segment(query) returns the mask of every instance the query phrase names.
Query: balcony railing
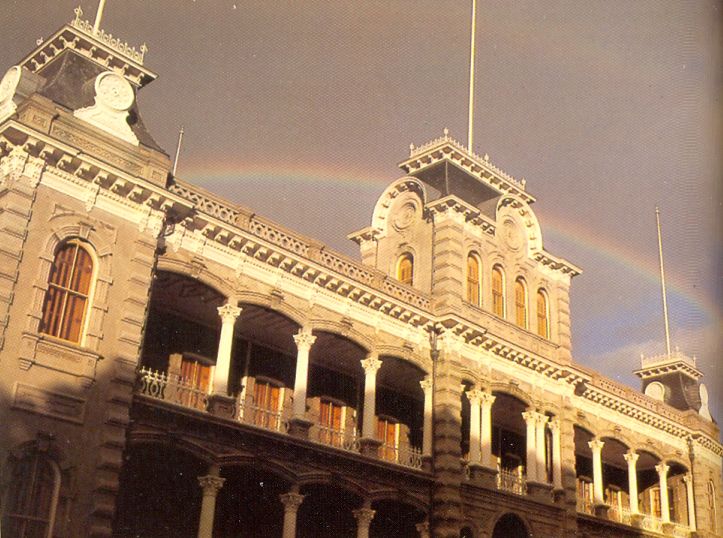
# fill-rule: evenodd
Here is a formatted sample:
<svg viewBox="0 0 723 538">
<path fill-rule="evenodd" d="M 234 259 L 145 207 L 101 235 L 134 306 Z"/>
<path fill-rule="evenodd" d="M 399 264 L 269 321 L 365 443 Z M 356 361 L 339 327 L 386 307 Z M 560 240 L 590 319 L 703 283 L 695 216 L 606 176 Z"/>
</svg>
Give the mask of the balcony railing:
<svg viewBox="0 0 723 538">
<path fill-rule="evenodd" d="M 248 401 L 243 403 L 239 398 L 237 417 L 240 422 L 253 426 L 273 431 L 285 433 L 288 429 L 288 423 L 283 419 L 281 411 L 260 407 Z"/>
<path fill-rule="evenodd" d="M 137 392 L 143 395 L 188 408 L 196 409 L 205 411 L 207 406 L 207 392 L 192 385 L 178 375 L 155 371 L 147 368 L 140 369 L 139 383 Z"/>
<path fill-rule="evenodd" d="M 313 425 L 309 433 L 310 440 L 328 446 L 356 453 L 360 451 L 359 439 L 356 430 L 347 430 L 343 431 L 326 426 L 318 425 Z"/>
<path fill-rule="evenodd" d="M 592 515 L 594 515 L 594 507 L 592 502 L 588 499 L 577 497 L 577 512 Z"/>
<path fill-rule="evenodd" d="M 419 469 L 422 469 L 422 453 L 420 449 L 412 446 L 404 446 L 398 447 L 383 443 L 380 447 L 379 452 L 381 459 L 402 465 L 408 467 Z"/>
<path fill-rule="evenodd" d="M 618 506 L 614 504 L 609 507 L 608 512 L 608 519 L 627 525 L 632 525 L 631 513 L 629 508 Z"/>
<path fill-rule="evenodd" d="M 499 490 L 509 492 L 518 495 L 527 495 L 527 489 L 526 478 L 521 467 L 510 469 L 502 467 L 498 467 L 497 480 L 497 487 Z"/>
<path fill-rule="evenodd" d="M 662 533 L 663 531 L 663 524 L 661 519 L 655 516 L 648 514 L 641 514 L 642 518 L 640 524 L 643 529 L 655 532 Z"/>
</svg>

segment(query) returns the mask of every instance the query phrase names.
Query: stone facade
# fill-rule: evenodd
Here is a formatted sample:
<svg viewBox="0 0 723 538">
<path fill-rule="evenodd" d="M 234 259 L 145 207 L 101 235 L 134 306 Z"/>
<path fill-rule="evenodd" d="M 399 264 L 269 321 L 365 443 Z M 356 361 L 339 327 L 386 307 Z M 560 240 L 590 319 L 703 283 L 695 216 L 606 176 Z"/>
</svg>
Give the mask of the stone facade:
<svg viewBox="0 0 723 538">
<path fill-rule="evenodd" d="M 92 29 L 78 15 L 3 78 L 0 126 L 0 398 L 3 536 L 331 536 L 538 537 L 609 536 L 723 536 L 719 428 L 679 396 L 676 406 L 625 387 L 573 362 L 568 289 L 579 268 L 543 249 L 541 229 L 525 186 L 447 135 L 413 150 L 401 166 L 406 175 L 386 188 L 373 211 L 371 226 L 349 236 L 361 246 L 360 263 L 171 175 L 170 161 L 144 128 L 134 95 L 156 76 L 143 67 L 143 54 Z M 87 288 L 59 279 L 60 253 L 68 244 L 89 253 L 91 270 Z M 48 320 L 56 306 L 65 326 L 77 326 L 77 337 L 59 337 Z M 669 378 L 671 365 L 656 363 L 644 370 L 645 380 Z M 30 502 L 18 493 L 29 479 L 40 499 Z M 675 367 L 698 383 L 688 360 Z M 74 296 L 86 300 L 81 310 L 67 308 Z"/>
</svg>

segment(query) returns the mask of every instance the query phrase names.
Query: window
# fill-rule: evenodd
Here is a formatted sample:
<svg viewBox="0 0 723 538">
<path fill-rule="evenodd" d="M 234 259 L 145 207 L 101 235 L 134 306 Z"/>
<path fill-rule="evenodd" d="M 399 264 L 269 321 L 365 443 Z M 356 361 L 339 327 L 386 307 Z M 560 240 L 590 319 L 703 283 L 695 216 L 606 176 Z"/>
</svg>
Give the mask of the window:
<svg viewBox="0 0 723 538">
<path fill-rule="evenodd" d="M 89 298 L 94 266 L 92 258 L 85 246 L 78 240 L 71 240 L 62 243 L 56 252 L 48 282 L 48 286 L 43 307 L 40 331 L 47 334 L 66 340 L 77 343 L 81 342 Z"/>
<path fill-rule="evenodd" d="M 203 410 L 206 410 L 206 396 L 210 390 L 211 370 L 210 365 L 188 357 L 183 357 L 181 364 L 180 381 L 178 389 L 179 403 L 185 406 Z"/>
<path fill-rule="evenodd" d="M 515 282 L 515 314 L 516 324 L 521 327 L 527 329 L 527 295 L 525 283 L 520 277 Z"/>
<path fill-rule="evenodd" d="M 492 271 L 492 299 L 493 313 L 500 317 L 505 317 L 505 305 L 504 282 L 504 276 L 502 270 L 499 266 L 495 266 Z"/>
<path fill-rule="evenodd" d="M 710 520 L 710 530 L 715 533 L 717 530 L 717 521 L 715 488 L 712 480 L 709 480 L 707 485 L 706 496 L 706 501 L 708 509 Z"/>
<path fill-rule="evenodd" d="M 661 508 L 660 487 L 650 488 L 650 514 L 657 518 L 660 518 L 662 513 Z"/>
<path fill-rule="evenodd" d="M 344 407 L 340 403 L 330 400 L 322 399 L 320 403 L 320 441 L 328 445 L 339 447 L 343 446 L 343 437 Z"/>
<path fill-rule="evenodd" d="M 404 284 L 412 286 L 413 282 L 413 259 L 412 254 L 406 253 L 399 258 L 397 270 L 397 279 Z"/>
<path fill-rule="evenodd" d="M 17 462 L 12 471 L 9 491 L 4 510 L 4 517 L 3 534 L 17 538 L 51 538 L 60 485 L 60 473 L 56 464 L 43 455 L 35 453 L 29 455 Z"/>
<path fill-rule="evenodd" d="M 543 289 L 539 289 L 537 293 L 537 329 L 538 335 L 549 339 L 549 311 L 547 297 L 546 293 Z"/>
<path fill-rule="evenodd" d="M 473 254 L 469 254 L 467 260 L 467 289 L 466 295 L 467 301 L 477 306 L 481 306 L 480 271 L 480 263 L 477 257 Z"/>
<path fill-rule="evenodd" d="M 385 417 L 378 417 L 377 422 L 377 438 L 382 442 L 381 451 L 381 458 L 389 461 L 396 461 L 398 441 L 398 424 L 395 420 Z"/>
<path fill-rule="evenodd" d="M 261 427 L 279 431 L 281 423 L 281 411 L 283 392 L 283 388 L 277 384 L 267 381 L 257 379 L 254 385 L 254 409 L 253 424 Z"/>
</svg>

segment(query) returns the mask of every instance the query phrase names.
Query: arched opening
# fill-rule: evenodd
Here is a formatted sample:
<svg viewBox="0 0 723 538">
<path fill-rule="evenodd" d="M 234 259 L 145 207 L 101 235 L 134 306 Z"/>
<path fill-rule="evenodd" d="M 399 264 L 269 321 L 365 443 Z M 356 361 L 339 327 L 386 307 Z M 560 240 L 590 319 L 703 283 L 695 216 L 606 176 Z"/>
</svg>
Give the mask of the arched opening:
<svg viewBox="0 0 723 538">
<path fill-rule="evenodd" d="M 301 492 L 305 497 L 299 508 L 297 519 L 297 538 L 336 538 L 344 536 L 357 536 L 357 522 L 352 512 L 362 506 L 362 499 L 358 496 L 335 485 L 315 484 L 302 487 Z"/>
<path fill-rule="evenodd" d="M 594 514 L 593 462 L 592 457 L 592 452 L 589 444 L 595 437 L 592 432 L 575 425 L 574 430 L 575 462 L 577 493 L 576 497 L 577 503 L 577 511 L 588 514 Z"/>
<path fill-rule="evenodd" d="M 370 528 L 369 534 L 370 538 L 386 538 L 393 536 L 396 538 L 418 538 L 420 534 L 417 529 L 417 525 L 424 519 L 424 514 L 414 507 L 405 503 L 394 500 L 378 500 L 371 505 L 375 512 Z"/>
<path fill-rule="evenodd" d="M 399 258 L 397 264 L 397 279 L 402 283 L 408 285 L 413 285 L 414 267 L 413 257 L 411 253 L 404 253 Z"/>
<path fill-rule="evenodd" d="M 601 438 L 604 443 L 601 454 L 603 469 L 603 486 L 605 503 L 608 507 L 608 518 L 628 525 L 632 524 L 630 506 L 630 478 L 628 474 L 628 467 L 625 456 L 629 449 L 626 445 L 616 439 L 609 437 Z"/>
<path fill-rule="evenodd" d="M 468 302 L 476 306 L 481 306 L 481 264 L 478 256 L 473 253 L 469 253 L 467 259 L 467 278 L 466 297 Z"/>
<path fill-rule="evenodd" d="M 504 289 L 505 285 L 504 278 L 504 274 L 502 269 L 498 264 L 492 268 L 492 312 L 497 316 L 503 318 L 505 317 L 505 294 Z"/>
<path fill-rule="evenodd" d="M 549 303 L 546 291 L 541 288 L 537 290 L 536 299 L 537 334 L 544 338 L 550 338 L 550 328 Z"/>
<path fill-rule="evenodd" d="M 202 493 L 197 477 L 207 475 L 208 465 L 186 452 L 155 444 L 146 444 L 132 447 L 128 450 L 121 474 L 116 518 L 114 528 L 114 536 L 121 538 L 151 537 L 164 538 L 193 538 L 197 537 Z"/>
<path fill-rule="evenodd" d="M 528 325 L 527 300 L 527 288 L 524 280 L 520 277 L 518 277 L 515 282 L 515 321 L 518 326 L 527 329 Z"/>
<path fill-rule="evenodd" d="M 528 538 L 529 533 L 523 520 L 519 516 L 509 513 L 501 517 L 496 523 L 492 534 L 492 538 Z"/>
<path fill-rule="evenodd" d="M 526 411 L 527 405 L 517 398 L 509 394 L 501 392 L 494 392 L 496 398 L 491 408 L 492 418 L 492 456 L 496 459 L 498 470 L 498 489 L 521 495 L 526 494 L 526 471 L 527 467 L 526 454 L 527 443 L 526 426 L 522 413 Z"/>
</svg>

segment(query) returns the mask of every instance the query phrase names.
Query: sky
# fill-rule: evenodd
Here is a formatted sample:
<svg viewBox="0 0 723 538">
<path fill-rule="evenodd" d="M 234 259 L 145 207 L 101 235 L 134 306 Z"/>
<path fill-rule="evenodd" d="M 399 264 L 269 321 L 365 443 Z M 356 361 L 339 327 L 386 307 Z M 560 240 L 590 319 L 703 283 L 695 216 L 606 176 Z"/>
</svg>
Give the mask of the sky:
<svg viewBox="0 0 723 538">
<path fill-rule="evenodd" d="M 584 273 L 572 281 L 573 359 L 629 385 L 640 387 L 632 371 L 639 367 L 640 354 L 655 355 L 665 352 L 654 206 L 660 205 L 673 346 L 696 358 L 710 392 L 713 416 L 723 420 L 723 378 L 721 374 L 721 125 L 723 1 L 623 0 L 479 0 L 474 151 L 517 178 L 525 178 L 542 226 L 545 249 L 582 267 Z M 107 0 L 102 28 L 133 45 L 148 44 L 145 65 L 160 75 L 137 96 L 142 116 L 158 142 L 173 156 L 180 126 L 186 130 L 177 175 L 357 258 L 357 248 L 345 236 L 369 224 L 376 199 L 390 182 L 403 175 L 396 165 L 407 157 L 410 142 L 419 145 L 441 135 L 446 126 L 457 140 L 466 141 L 471 0 Z M 2 70 L 12 65 L 72 17 L 78 3 L 93 21 L 97 0 L 2 0 L 0 47 Z"/>
</svg>

